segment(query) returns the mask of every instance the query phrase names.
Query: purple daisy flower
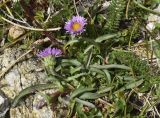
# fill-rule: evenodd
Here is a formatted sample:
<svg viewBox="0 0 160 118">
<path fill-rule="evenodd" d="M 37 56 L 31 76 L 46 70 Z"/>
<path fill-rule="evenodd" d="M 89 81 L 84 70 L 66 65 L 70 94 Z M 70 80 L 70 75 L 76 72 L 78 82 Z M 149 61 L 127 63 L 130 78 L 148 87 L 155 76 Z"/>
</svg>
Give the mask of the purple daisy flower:
<svg viewBox="0 0 160 118">
<path fill-rule="evenodd" d="M 54 48 L 49 48 L 51 47 L 47 48 L 39 52 L 37 55 L 42 58 L 45 57 L 52 55 L 53 56 L 57 57 L 61 55 L 62 55 L 62 51 L 60 49 Z"/>
<path fill-rule="evenodd" d="M 50 48 L 47 48 L 39 52 L 37 55 L 42 58 L 45 57 L 50 56 L 48 55 L 52 55 L 52 48 L 48 47 Z"/>
<path fill-rule="evenodd" d="M 62 56 L 62 51 L 61 50 L 56 48 L 52 48 L 52 55 L 56 57 L 60 56 L 61 54 Z"/>
<path fill-rule="evenodd" d="M 80 34 L 86 30 L 84 28 L 87 23 L 87 21 L 84 17 L 78 16 L 73 16 L 72 19 L 67 22 L 66 23 L 64 27 L 65 30 L 72 35 L 76 35 Z"/>
</svg>

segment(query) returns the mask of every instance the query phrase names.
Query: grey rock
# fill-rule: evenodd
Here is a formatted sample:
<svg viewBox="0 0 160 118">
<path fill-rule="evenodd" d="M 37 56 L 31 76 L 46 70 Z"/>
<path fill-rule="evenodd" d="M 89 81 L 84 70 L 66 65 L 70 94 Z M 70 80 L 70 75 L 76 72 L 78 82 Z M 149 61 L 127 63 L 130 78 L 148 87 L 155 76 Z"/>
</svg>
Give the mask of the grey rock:
<svg viewBox="0 0 160 118">
<path fill-rule="evenodd" d="M 0 92 L 0 118 L 4 118 L 6 114 L 9 109 L 9 101 L 5 94 L 1 91 Z"/>
<path fill-rule="evenodd" d="M 15 65 L 8 71 L 2 79 L 1 82 L 2 85 L 7 85 L 1 88 L 1 89 L 5 94 L 8 97 L 6 98 L 14 99 L 20 92 L 21 91 L 27 87 L 40 83 L 44 83 L 46 82 L 45 77 L 46 77 L 46 73 L 43 70 L 42 66 L 40 62 L 37 57 L 31 57 L 33 58 L 25 59 L 25 58 L 21 61 Z M 45 105 L 40 109 L 36 109 L 34 106 L 40 102 L 42 100 L 45 102 L 46 102 L 43 98 L 39 99 L 38 100 L 37 95 L 29 95 L 24 101 L 20 101 L 20 105 L 14 108 L 10 108 L 10 118 L 54 118 L 52 110 L 46 105 Z M 0 55 L 0 69 L 2 73 L 6 67 L 7 68 L 11 63 L 12 63 L 20 56 L 24 53 L 26 52 L 21 49 L 17 48 L 7 48 L 9 49 L 5 49 L 3 55 Z M 0 96 L 0 105 L 5 103 L 5 99 L 1 98 L 1 94 Z M 48 93 L 51 93 L 55 91 L 54 89 L 53 90 L 49 90 L 50 92 Z M 0 116 L 1 114 L 1 110 L 2 110 L 7 108 L 1 108 L 0 111 Z M 40 91 L 43 92 L 44 94 L 48 92 L 46 91 Z M 32 55 L 31 54 L 27 56 L 29 57 Z"/>
</svg>

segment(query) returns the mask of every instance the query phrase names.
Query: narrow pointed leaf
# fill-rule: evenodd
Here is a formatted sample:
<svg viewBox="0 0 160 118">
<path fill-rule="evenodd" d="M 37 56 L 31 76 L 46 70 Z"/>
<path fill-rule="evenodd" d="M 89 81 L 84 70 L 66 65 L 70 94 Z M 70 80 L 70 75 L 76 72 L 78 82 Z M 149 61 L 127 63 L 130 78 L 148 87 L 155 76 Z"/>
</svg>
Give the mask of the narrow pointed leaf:
<svg viewBox="0 0 160 118">
<path fill-rule="evenodd" d="M 68 82 L 78 78 L 82 76 L 86 75 L 86 73 L 79 73 L 81 74 L 77 74 L 73 76 L 68 77 L 66 81 L 68 81 Z"/>
<path fill-rule="evenodd" d="M 99 37 L 94 41 L 99 43 L 106 40 L 111 39 L 120 35 L 116 34 L 118 33 L 114 34 L 107 34 Z"/>
<path fill-rule="evenodd" d="M 118 90 L 117 92 L 123 91 L 127 89 L 131 89 L 137 87 L 142 84 L 144 80 L 142 78 L 141 80 L 127 84 L 123 87 Z"/>
<path fill-rule="evenodd" d="M 114 68 L 117 69 L 115 68 L 120 69 L 131 70 L 131 68 L 127 66 L 123 65 L 113 64 L 109 65 L 90 65 L 91 68 L 106 69 L 112 69 Z"/>
<path fill-rule="evenodd" d="M 81 64 L 78 60 L 74 59 L 63 59 L 62 62 L 63 67 L 64 66 L 69 65 L 80 66 Z"/>
<path fill-rule="evenodd" d="M 85 54 L 94 47 L 94 45 L 90 45 L 85 49 L 84 54 Z"/>
<path fill-rule="evenodd" d="M 72 44 L 79 42 L 79 40 L 69 40 L 71 41 L 67 42 L 67 44 L 65 44 L 64 48 L 65 48 L 70 45 L 74 45 Z"/>
<path fill-rule="evenodd" d="M 90 88 L 92 87 L 88 88 L 84 87 L 80 87 L 76 89 L 71 95 L 71 99 L 72 99 L 77 96 L 84 93 L 85 92 L 87 92 L 95 90 L 95 88 Z"/>
<path fill-rule="evenodd" d="M 106 93 L 113 89 L 115 87 L 105 87 L 107 88 L 102 88 L 96 93 L 100 93 L 98 94 L 102 93 Z"/>
<path fill-rule="evenodd" d="M 95 108 L 95 105 L 87 101 L 82 100 L 77 98 L 75 98 L 76 102 L 80 103 L 86 106 L 93 108 Z"/>
<path fill-rule="evenodd" d="M 97 99 L 101 97 L 105 96 L 105 94 L 101 94 L 95 93 L 87 92 L 83 94 L 78 98 L 83 99 Z"/>
</svg>

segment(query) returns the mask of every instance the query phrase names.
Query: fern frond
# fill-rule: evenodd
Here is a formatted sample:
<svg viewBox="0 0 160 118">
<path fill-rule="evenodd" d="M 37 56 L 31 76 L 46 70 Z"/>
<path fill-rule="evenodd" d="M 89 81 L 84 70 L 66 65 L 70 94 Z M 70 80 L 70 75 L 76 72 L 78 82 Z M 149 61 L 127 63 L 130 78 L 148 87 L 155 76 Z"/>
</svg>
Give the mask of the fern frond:
<svg viewBox="0 0 160 118">
<path fill-rule="evenodd" d="M 134 39 L 140 36 L 140 26 L 141 22 L 138 20 L 134 20 L 133 22 L 132 20 L 131 26 L 128 27 L 128 37 L 126 38 L 130 39 Z"/>
<path fill-rule="evenodd" d="M 126 0 L 112 0 L 110 5 L 108 9 L 109 9 L 108 15 L 107 22 L 105 26 L 106 30 L 109 32 L 116 32 L 118 28 L 120 20 L 121 20 L 123 13 L 124 10 L 126 6 Z"/>
<path fill-rule="evenodd" d="M 123 64 L 131 67 L 134 72 L 136 75 L 136 76 L 140 76 L 147 77 L 150 75 L 150 71 L 149 66 L 148 66 L 146 61 L 142 60 L 136 56 L 136 55 L 131 52 L 117 51 L 112 51 L 111 55 L 110 53 L 110 58 L 112 58 L 112 60 L 115 64 L 116 61 L 118 64 Z"/>
</svg>

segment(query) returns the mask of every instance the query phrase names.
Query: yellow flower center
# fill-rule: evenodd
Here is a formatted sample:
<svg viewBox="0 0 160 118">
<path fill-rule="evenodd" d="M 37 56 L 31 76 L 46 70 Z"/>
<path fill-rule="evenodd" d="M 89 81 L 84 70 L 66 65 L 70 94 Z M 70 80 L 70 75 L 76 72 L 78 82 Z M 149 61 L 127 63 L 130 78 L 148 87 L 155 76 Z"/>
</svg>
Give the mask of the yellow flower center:
<svg viewBox="0 0 160 118">
<path fill-rule="evenodd" d="M 77 22 L 75 22 L 72 26 L 72 30 L 75 31 L 79 30 L 81 28 L 81 24 Z"/>
</svg>

